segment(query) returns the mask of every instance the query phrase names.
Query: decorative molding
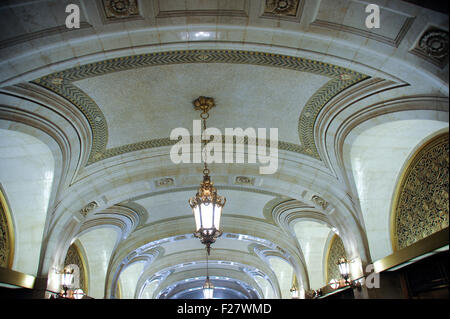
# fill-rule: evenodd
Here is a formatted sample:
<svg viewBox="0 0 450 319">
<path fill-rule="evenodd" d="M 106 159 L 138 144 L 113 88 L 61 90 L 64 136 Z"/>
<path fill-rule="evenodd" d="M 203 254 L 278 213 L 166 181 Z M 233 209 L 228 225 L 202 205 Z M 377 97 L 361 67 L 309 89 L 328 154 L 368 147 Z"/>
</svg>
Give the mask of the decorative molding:
<svg viewBox="0 0 450 319">
<path fill-rule="evenodd" d="M 449 32 L 435 27 L 429 27 L 422 33 L 412 50 L 410 50 L 410 53 L 414 54 L 435 65 L 442 69 L 448 64 L 449 52 Z"/>
<path fill-rule="evenodd" d="M 371 32 L 370 29 L 362 29 L 347 25 L 319 19 L 316 19 L 309 25 L 317 27 L 326 28 L 332 30 L 345 32 L 357 35 L 366 38 L 375 40 L 389 45 L 397 48 L 409 30 L 415 19 L 415 17 L 407 17 L 395 37 L 392 38 Z"/>
<path fill-rule="evenodd" d="M 85 217 L 93 210 L 99 206 L 97 202 L 93 201 L 92 201 L 80 210 L 80 214 L 84 216 Z"/>
<path fill-rule="evenodd" d="M 298 128 L 300 145 L 279 141 L 279 148 L 304 154 L 320 160 L 315 143 L 313 129 L 315 120 L 322 107 L 333 97 L 354 84 L 369 78 L 368 76 L 345 68 L 313 60 L 297 57 L 252 51 L 216 50 L 189 50 L 185 51 L 172 51 L 122 57 L 83 65 L 48 75 L 37 79 L 32 82 L 48 89 L 64 97 L 76 106 L 86 117 L 92 129 L 93 141 L 87 165 L 109 157 L 148 148 L 173 145 L 178 141 L 172 141 L 168 138 L 156 139 L 122 146 L 110 149 L 106 149 L 108 137 L 108 129 L 105 117 L 96 103 L 86 94 L 73 83 L 83 79 L 135 68 L 186 63 L 219 63 L 244 64 L 282 68 L 296 71 L 313 73 L 331 78 L 328 82 L 312 95 L 303 108 L 299 118 Z"/>
<path fill-rule="evenodd" d="M 140 13 L 138 2 L 137 0 L 98 0 L 101 2 L 102 16 L 104 22 L 114 22 L 126 20 L 141 19 L 142 17 Z"/>
<path fill-rule="evenodd" d="M 447 132 L 433 138 L 420 147 L 409 159 L 400 177 L 394 197 L 391 215 L 391 238 L 394 251 L 400 250 L 417 242 L 449 226 L 449 136 Z"/>
<path fill-rule="evenodd" d="M 156 14 L 155 18 L 169 18 L 191 16 L 189 17 L 202 16 L 217 16 L 244 17 L 244 18 L 248 17 L 248 9 L 249 5 L 248 0 L 244 0 L 244 9 L 229 9 L 231 8 L 223 9 L 207 9 L 175 10 L 161 10 L 159 4 L 160 0 L 156 0 L 154 3 L 154 7 Z"/>
<path fill-rule="evenodd" d="M 77 32 L 77 30 L 92 28 L 91 24 L 82 21 L 80 24 L 80 28 L 76 29 L 70 29 L 65 26 L 67 25 L 61 25 L 33 32 L 23 34 L 12 38 L 8 38 L 4 40 L 0 41 L 0 49 L 5 49 L 3 48 L 14 46 L 23 43 L 29 42 L 43 37 L 47 37 L 67 32 Z"/>
<path fill-rule="evenodd" d="M 302 14 L 303 8 L 305 1 L 303 0 L 266 0 L 262 9 L 263 11 L 260 17 L 263 18 L 275 18 L 275 19 L 291 21 L 295 22 L 299 22 Z"/>
<path fill-rule="evenodd" d="M 328 202 L 321 197 L 317 195 L 313 195 L 311 199 L 315 204 L 324 210 L 326 210 L 329 204 Z"/>
<path fill-rule="evenodd" d="M 174 179 L 170 177 L 166 177 L 154 181 L 156 187 L 162 187 L 173 186 L 174 184 Z"/>
<path fill-rule="evenodd" d="M 235 179 L 234 183 L 240 185 L 254 185 L 255 179 L 254 177 L 240 176 L 236 176 Z"/>
</svg>

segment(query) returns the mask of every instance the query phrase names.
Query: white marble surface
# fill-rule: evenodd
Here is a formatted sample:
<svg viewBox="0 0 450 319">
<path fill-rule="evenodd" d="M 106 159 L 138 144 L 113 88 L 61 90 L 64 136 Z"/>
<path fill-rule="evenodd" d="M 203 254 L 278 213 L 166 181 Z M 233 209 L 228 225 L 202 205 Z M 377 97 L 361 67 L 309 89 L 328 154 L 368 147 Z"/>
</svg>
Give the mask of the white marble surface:
<svg viewBox="0 0 450 319">
<path fill-rule="evenodd" d="M 91 230 L 81 235 L 79 239 L 85 249 L 89 272 L 88 276 L 89 278 L 89 288 L 88 295 L 93 298 L 100 299 L 104 298 L 105 290 L 106 273 L 112 252 L 117 240 L 118 234 L 116 229 L 109 227 L 104 227 Z"/>
<path fill-rule="evenodd" d="M 364 131 L 354 140 L 350 152 L 351 156 L 352 170 L 360 201 L 372 260 L 378 260 L 392 253 L 392 247 L 390 235 L 390 214 L 394 192 L 402 167 L 413 151 L 427 136 L 443 128 L 448 127 L 448 123 L 428 120 L 404 120 L 402 121 L 393 121 L 375 126 Z"/>
<path fill-rule="evenodd" d="M 52 185 L 54 170 L 54 161 L 51 151 L 44 143 L 29 135 L 14 131 L 0 129 L 0 182 L 5 191 L 13 221 L 15 241 L 15 249 L 13 269 L 31 275 L 36 275 L 40 256 L 40 250 L 47 213 L 48 203 Z"/>
<path fill-rule="evenodd" d="M 140 298 L 143 299 L 152 299 L 155 291 L 159 284 L 159 283 L 156 279 L 154 282 L 153 280 L 150 284 L 146 285 L 141 294 Z"/>
<path fill-rule="evenodd" d="M 261 288 L 261 289 L 263 293 L 263 298 L 266 299 L 274 299 L 276 295 L 275 294 L 271 285 L 267 280 L 260 276 L 255 276 L 254 278 L 255 280 Z"/>
<path fill-rule="evenodd" d="M 323 260 L 326 247 L 325 246 L 328 236 L 331 230 L 328 226 L 314 221 L 305 220 L 303 221 L 298 221 L 294 226 L 294 230 L 301 247 L 306 264 L 310 283 L 310 289 L 318 289 L 326 285 L 325 278 L 325 273 Z"/>
<path fill-rule="evenodd" d="M 269 257 L 269 261 L 270 265 L 274 272 L 278 280 L 281 292 L 281 299 L 290 299 L 291 295 L 290 290 L 292 286 L 293 272 L 293 268 L 289 263 L 282 259 L 278 257 Z"/>
<path fill-rule="evenodd" d="M 143 270 L 145 263 L 143 262 L 135 262 L 124 269 L 121 273 L 119 279 L 120 283 L 121 295 L 121 299 L 135 299 L 135 291 L 138 280 Z"/>
</svg>

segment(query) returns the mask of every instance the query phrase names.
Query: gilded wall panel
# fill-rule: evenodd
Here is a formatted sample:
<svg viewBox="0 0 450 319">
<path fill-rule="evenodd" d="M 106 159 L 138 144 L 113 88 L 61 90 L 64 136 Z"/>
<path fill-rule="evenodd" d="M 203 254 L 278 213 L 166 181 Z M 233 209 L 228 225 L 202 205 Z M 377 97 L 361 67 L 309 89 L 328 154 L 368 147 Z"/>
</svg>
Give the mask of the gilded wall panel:
<svg viewBox="0 0 450 319">
<path fill-rule="evenodd" d="M 448 227 L 449 221 L 449 134 L 445 133 L 434 138 L 425 144 L 413 154 L 406 166 L 400 178 L 397 188 L 393 204 L 391 227 L 392 232 L 391 237 L 394 251 L 404 248 L 442 229 Z"/>
<path fill-rule="evenodd" d="M 340 257 L 346 257 L 345 247 L 341 239 L 338 235 L 334 235 L 330 241 L 326 258 L 326 280 L 328 284 L 332 278 L 338 280 L 342 277 L 341 276 L 337 262 Z"/>
<path fill-rule="evenodd" d="M 12 268 L 13 257 L 14 251 L 14 236 L 12 223 L 11 218 L 6 200 L 0 188 L 0 267 L 8 268 Z"/>
<path fill-rule="evenodd" d="M 82 255 L 78 247 L 74 244 L 72 244 L 69 248 L 67 252 L 64 264 L 65 267 L 69 265 L 74 265 L 78 266 L 79 272 L 79 287 L 74 287 L 76 288 L 80 288 L 86 293 L 88 292 L 87 277 L 87 271 L 85 263 Z"/>
</svg>

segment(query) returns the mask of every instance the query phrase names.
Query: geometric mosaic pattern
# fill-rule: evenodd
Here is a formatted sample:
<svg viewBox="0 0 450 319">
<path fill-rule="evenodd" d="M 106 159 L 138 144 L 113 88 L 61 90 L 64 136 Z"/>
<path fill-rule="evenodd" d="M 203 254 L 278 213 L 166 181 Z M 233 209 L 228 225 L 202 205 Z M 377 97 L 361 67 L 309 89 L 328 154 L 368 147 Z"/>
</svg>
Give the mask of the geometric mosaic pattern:
<svg viewBox="0 0 450 319">
<path fill-rule="evenodd" d="M 159 139 L 121 146 L 116 148 L 106 149 L 108 138 L 108 130 L 106 120 L 100 109 L 90 97 L 72 83 L 76 81 L 109 73 L 144 67 L 174 64 L 199 63 L 222 63 L 260 65 L 293 70 L 326 76 L 331 79 L 309 99 L 304 106 L 298 121 L 299 145 L 283 142 L 278 143 L 280 149 L 302 153 L 320 160 L 315 144 L 313 130 L 315 119 L 325 104 L 334 96 L 352 85 L 368 78 L 368 76 L 348 69 L 317 61 L 298 57 L 261 52 L 232 50 L 184 50 L 153 53 L 121 57 L 79 66 L 45 76 L 32 81 L 58 94 L 73 103 L 86 117 L 91 127 L 93 138 L 88 164 L 113 156 L 141 149 L 170 145 L 177 143 L 167 138 Z M 303 105 L 298 105 L 300 110 Z"/>
</svg>

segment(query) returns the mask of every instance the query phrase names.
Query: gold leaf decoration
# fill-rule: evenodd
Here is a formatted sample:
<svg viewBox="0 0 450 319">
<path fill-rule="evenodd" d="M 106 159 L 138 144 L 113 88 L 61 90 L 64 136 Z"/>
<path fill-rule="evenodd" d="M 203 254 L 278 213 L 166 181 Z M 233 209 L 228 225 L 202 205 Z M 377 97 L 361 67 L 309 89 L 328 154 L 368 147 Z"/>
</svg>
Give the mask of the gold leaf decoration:
<svg viewBox="0 0 450 319">
<path fill-rule="evenodd" d="M 419 149 L 411 158 L 402 175 L 397 189 L 393 207 L 393 221 L 392 237 L 394 250 L 398 250 L 406 247 L 449 226 L 449 196 L 448 192 L 449 184 L 449 135 L 446 133 L 432 139 Z"/>
<path fill-rule="evenodd" d="M 80 287 L 75 287 L 77 288 L 81 288 L 86 294 L 88 286 L 87 288 L 86 268 L 82 257 L 78 247 L 74 244 L 72 244 L 69 248 L 67 252 L 64 264 L 65 267 L 69 265 L 77 265 L 80 271 L 79 276 L 79 283 Z"/>
<path fill-rule="evenodd" d="M 0 190 L 0 267 L 7 268 L 12 268 L 13 257 L 14 253 L 14 237 L 12 221 L 7 203 L 1 189 Z"/>
<path fill-rule="evenodd" d="M 338 235 L 334 235 L 330 241 L 326 261 L 326 276 L 327 284 L 332 279 L 340 280 L 341 276 L 337 262 L 340 257 L 346 257 L 345 247 L 341 239 Z"/>
</svg>

